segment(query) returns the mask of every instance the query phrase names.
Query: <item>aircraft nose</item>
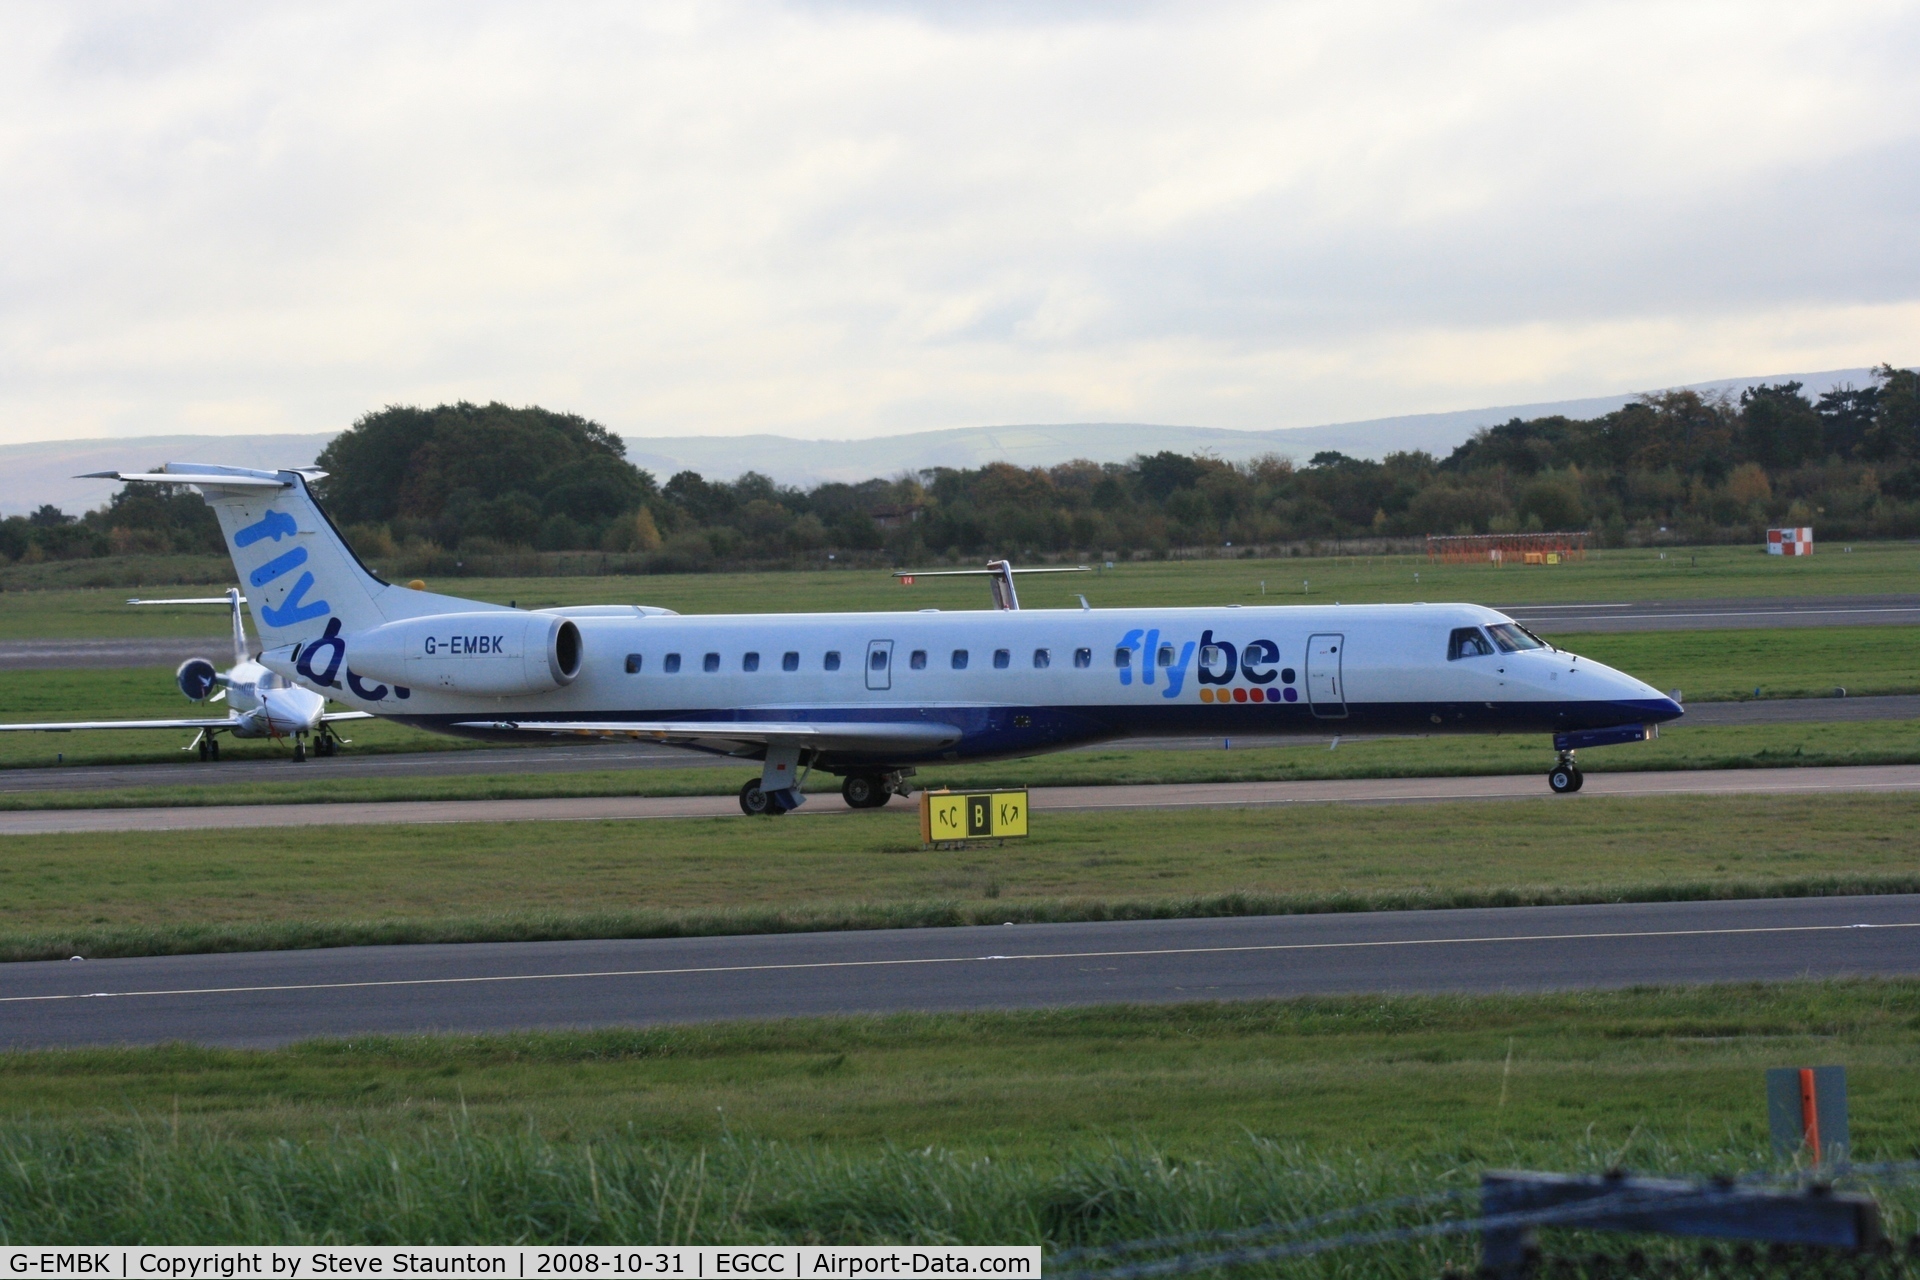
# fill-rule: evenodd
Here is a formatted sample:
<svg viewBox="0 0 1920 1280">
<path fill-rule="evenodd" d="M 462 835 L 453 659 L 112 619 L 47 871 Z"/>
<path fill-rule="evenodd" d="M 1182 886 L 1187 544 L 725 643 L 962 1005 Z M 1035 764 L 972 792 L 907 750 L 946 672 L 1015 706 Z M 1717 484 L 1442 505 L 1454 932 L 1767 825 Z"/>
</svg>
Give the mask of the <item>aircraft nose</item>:
<svg viewBox="0 0 1920 1280">
<path fill-rule="evenodd" d="M 1662 723 L 1681 718 L 1685 713 L 1682 705 L 1670 697 L 1660 696 L 1654 700 L 1654 707 L 1651 713 L 1651 719 Z"/>
</svg>

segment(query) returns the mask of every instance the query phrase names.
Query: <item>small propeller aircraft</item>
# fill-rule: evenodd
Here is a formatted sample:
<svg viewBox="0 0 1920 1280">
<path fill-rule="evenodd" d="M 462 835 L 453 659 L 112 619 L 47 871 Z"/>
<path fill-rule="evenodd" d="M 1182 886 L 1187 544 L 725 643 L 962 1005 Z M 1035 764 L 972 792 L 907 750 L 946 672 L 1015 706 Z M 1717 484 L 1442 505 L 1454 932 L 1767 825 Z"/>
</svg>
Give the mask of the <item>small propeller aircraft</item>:
<svg viewBox="0 0 1920 1280">
<path fill-rule="evenodd" d="M 230 588 L 224 596 L 170 599 L 131 599 L 130 606 L 226 604 L 232 615 L 234 666 L 221 673 L 208 658 L 192 657 L 178 667 L 175 679 L 182 693 L 194 703 L 226 702 L 230 711 L 225 717 L 140 720 L 0 724 L 0 731 L 69 732 L 79 730 L 197 730 L 196 736 L 182 750 L 197 750 L 201 761 L 219 760 L 219 735 L 224 732 L 240 739 L 293 739 L 293 759 L 299 763 L 307 758 L 307 738 L 312 737 L 314 755 L 332 756 L 343 741 L 331 727 L 336 722 L 374 718 L 366 711 L 327 712 L 325 697 L 296 685 L 254 660 L 247 642 L 241 607 L 246 601 L 237 588 Z"/>
</svg>

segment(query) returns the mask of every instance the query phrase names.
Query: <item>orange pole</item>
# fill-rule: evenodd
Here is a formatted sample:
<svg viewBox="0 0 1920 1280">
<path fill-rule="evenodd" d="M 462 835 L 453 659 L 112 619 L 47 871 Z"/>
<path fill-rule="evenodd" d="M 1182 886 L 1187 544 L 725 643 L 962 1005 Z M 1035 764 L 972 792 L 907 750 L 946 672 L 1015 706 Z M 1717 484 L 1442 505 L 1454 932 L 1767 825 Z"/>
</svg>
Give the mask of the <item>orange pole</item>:
<svg viewBox="0 0 1920 1280">
<path fill-rule="evenodd" d="M 1811 1152 L 1811 1162 L 1816 1167 L 1821 1163 L 1821 1145 L 1817 1109 L 1817 1101 L 1814 1071 L 1810 1068 L 1802 1068 L 1799 1072 L 1802 1118 L 1804 1139 Z"/>
</svg>

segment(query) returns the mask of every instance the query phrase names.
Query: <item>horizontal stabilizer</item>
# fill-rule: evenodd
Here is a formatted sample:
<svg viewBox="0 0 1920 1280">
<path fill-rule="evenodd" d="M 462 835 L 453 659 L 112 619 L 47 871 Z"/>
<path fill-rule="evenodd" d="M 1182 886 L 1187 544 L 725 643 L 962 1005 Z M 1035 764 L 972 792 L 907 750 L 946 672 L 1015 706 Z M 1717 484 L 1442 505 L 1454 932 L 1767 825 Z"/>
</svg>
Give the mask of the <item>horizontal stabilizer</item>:
<svg viewBox="0 0 1920 1280">
<path fill-rule="evenodd" d="M 777 744 L 823 749 L 860 750 L 937 749 L 960 741 L 961 729 L 946 723 L 756 722 L 752 721 L 560 721 L 510 720 L 460 722 L 456 728 L 552 734 L 562 736 L 654 741 L 672 745 L 697 745 L 710 748 L 759 747 Z"/>
<path fill-rule="evenodd" d="M 259 474 L 237 474 L 231 471 L 224 472 L 134 473 L 114 471 L 88 473 L 74 478 L 110 479 L 131 483 L 137 482 L 179 485 L 188 484 L 226 488 L 285 489 L 289 482 L 275 477 Z"/>
<path fill-rule="evenodd" d="M 219 597 L 173 598 L 164 599 L 130 598 L 125 602 L 129 605 L 228 605 L 234 602 L 231 597 L 223 595 Z M 239 596 L 238 603 L 246 603 L 246 596 Z"/>
</svg>

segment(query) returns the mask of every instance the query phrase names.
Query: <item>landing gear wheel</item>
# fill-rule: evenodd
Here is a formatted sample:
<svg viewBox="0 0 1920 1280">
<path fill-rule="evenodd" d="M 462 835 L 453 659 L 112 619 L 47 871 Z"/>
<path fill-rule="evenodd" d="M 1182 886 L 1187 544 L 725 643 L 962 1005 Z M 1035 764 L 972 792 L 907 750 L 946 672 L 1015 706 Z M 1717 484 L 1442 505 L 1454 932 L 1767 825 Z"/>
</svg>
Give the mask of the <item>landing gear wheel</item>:
<svg viewBox="0 0 1920 1280">
<path fill-rule="evenodd" d="M 762 791 L 760 780 L 756 778 L 748 780 L 741 788 L 739 794 L 739 803 L 743 813 L 749 816 L 779 816 L 786 811 L 777 805 Z"/>
<path fill-rule="evenodd" d="M 1549 786 L 1555 794 L 1570 794 L 1580 791 L 1584 781 L 1584 776 L 1578 768 L 1570 764 L 1555 765 L 1548 777 Z"/>
<path fill-rule="evenodd" d="M 218 739 L 214 737 L 209 737 L 207 741 L 207 747 L 210 759 L 215 762 L 219 762 L 220 754 Z"/>
<path fill-rule="evenodd" d="M 294 750 L 293 759 L 296 762 L 304 762 L 307 758 L 306 744 L 304 739 L 296 739 Z"/>
<path fill-rule="evenodd" d="M 870 809 L 884 807 L 891 799 L 892 791 L 883 777 L 867 774 L 851 774 L 844 779 L 842 787 L 843 798 L 849 807 L 855 809 Z"/>
<path fill-rule="evenodd" d="M 335 755 L 337 748 L 336 740 L 330 734 L 322 734 L 315 739 L 314 754 L 321 757 L 331 757 Z"/>
<path fill-rule="evenodd" d="M 199 759 L 203 762 L 209 761 L 210 755 L 210 746 L 211 740 L 203 735 L 198 742 L 198 751 Z"/>
</svg>

